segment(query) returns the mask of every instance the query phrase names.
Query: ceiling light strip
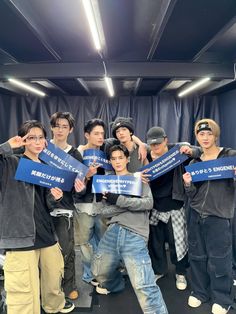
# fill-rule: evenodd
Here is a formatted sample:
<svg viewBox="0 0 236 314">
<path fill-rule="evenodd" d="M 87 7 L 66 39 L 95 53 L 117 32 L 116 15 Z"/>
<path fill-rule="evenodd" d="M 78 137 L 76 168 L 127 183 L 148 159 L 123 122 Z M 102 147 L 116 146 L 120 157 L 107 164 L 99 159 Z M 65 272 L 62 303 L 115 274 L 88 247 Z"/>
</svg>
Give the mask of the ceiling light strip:
<svg viewBox="0 0 236 314">
<path fill-rule="evenodd" d="M 47 95 L 43 92 L 31 86 L 16 79 L 10 78 L 9 77 L 8 81 L 13 84 L 21 88 L 36 94 L 43 97 Z"/>
<path fill-rule="evenodd" d="M 94 43 L 96 49 L 99 51 L 101 50 L 101 44 L 97 27 L 93 10 L 92 5 L 90 0 L 83 0 L 83 4 L 88 21 L 90 29 Z"/>
<path fill-rule="evenodd" d="M 112 97 L 114 96 L 114 90 L 112 80 L 110 77 L 105 76 L 104 78 L 106 83 L 107 88 L 109 96 Z"/>
<path fill-rule="evenodd" d="M 205 77 L 207 78 L 204 78 L 198 81 L 185 89 L 184 89 L 177 95 L 180 97 L 184 96 L 184 95 L 188 94 L 192 91 L 197 89 L 201 86 L 203 85 L 211 79 L 209 77 Z"/>
</svg>

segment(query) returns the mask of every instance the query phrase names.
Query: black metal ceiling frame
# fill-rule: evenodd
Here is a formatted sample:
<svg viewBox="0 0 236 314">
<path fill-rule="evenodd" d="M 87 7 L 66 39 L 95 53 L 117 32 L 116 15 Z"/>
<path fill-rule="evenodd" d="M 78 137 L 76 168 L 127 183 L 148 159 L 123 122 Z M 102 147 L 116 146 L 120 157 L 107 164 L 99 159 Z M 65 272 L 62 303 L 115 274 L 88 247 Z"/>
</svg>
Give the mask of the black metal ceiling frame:
<svg viewBox="0 0 236 314">
<path fill-rule="evenodd" d="M 173 77 L 181 79 L 187 79 L 189 78 L 196 79 L 204 77 L 210 77 L 217 80 L 222 79 L 234 79 L 234 64 L 185 63 L 173 62 L 106 62 L 107 71 L 107 75 L 112 78 L 135 78 L 139 77 L 148 78 L 166 78 Z M 26 64 L 23 63 L 19 64 L 0 65 L 0 79 L 5 80 L 11 77 L 25 79 L 40 79 L 45 78 L 49 79 L 54 78 L 73 78 L 77 77 L 88 78 L 100 78 L 104 77 L 104 69 L 102 63 L 52 63 Z"/>
<path fill-rule="evenodd" d="M 136 82 L 133 94 L 137 94 L 142 82 L 142 78 L 167 78 L 172 77 L 167 84 L 174 79 L 196 79 L 209 76 L 214 80 L 218 80 L 223 79 L 222 83 L 216 82 L 208 89 L 211 91 L 222 86 L 230 83 L 235 77 L 234 68 L 234 64 L 229 64 L 225 65 L 219 64 L 197 63 L 198 58 L 217 41 L 221 35 L 231 27 L 235 21 L 235 18 L 233 19 L 197 53 L 193 59 L 193 63 L 154 62 L 151 61 L 163 32 L 177 0 L 167 0 L 162 8 L 163 16 L 162 20 L 158 20 L 156 24 L 156 28 L 150 48 L 146 58 L 148 62 L 115 62 L 111 63 L 107 62 L 108 75 L 112 78 L 135 78 Z M 83 86 L 87 93 L 91 94 L 83 78 L 102 78 L 104 75 L 104 70 L 102 65 L 98 63 L 55 63 L 35 64 L 13 64 L 0 66 L 0 79 L 5 80 L 9 77 L 25 79 L 77 78 L 79 84 Z M 11 0 L 8 3 L 19 15 L 42 43 L 55 58 L 60 62 L 60 58 L 48 42 L 45 41 L 42 35 L 36 30 L 32 24 L 14 4 Z M 7 88 L 8 85 L 3 82 L 1 87 Z"/>
</svg>

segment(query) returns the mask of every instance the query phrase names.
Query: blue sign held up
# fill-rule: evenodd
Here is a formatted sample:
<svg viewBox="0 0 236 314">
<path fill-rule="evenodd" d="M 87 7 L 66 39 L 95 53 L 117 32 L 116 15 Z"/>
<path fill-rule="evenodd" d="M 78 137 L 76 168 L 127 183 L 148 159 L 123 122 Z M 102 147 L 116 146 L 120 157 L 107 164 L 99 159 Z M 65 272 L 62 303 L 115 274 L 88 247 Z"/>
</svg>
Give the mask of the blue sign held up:
<svg viewBox="0 0 236 314">
<path fill-rule="evenodd" d="M 76 172 L 77 174 L 77 178 L 81 179 L 82 180 L 86 175 L 88 171 L 88 167 L 87 167 L 82 163 L 80 162 L 52 143 L 48 141 L 47 147 L 40 153 L 39 158 L 49 165 L 72 172 Z"/>
<path fill-rule="evenodd" d="M 192 177 L 192 182 L 204 181 L 222 179 L 229 178 L 233 178 L 235 177 L 235 173 L 234 169 L 236 168 L 236 157 L 223 157 L 225 158 L 221 158 L 213 160 L 194 163 L 185 167 L 186 171 L 190 173 Z"/>
<path fill-rule="evenodd" d="M 88 149 L 84 151 L 83 158 L 83 162 L 85 165 L 89 167 L 92 163 L 93 165 L 95 160 L 95 164 L 100 164 L 98 165 L 106 170 L 113 170 L 112 166 L 111 166 L 110 162 L 107 158 L 106 154 L 102 151 L 98 149 Z"/>
<path fill-rule="evenodd" d="M 18 165 L 17 170 L 15 174 L 15 179 L 18 180 L 38 185 L 49 188 L 57 187 L 62 189 L 64 191 L 71 191 L 74 184 L 75 179 L 77 175 L 76 173 L 60 169 L 43 164 L 32 161 L 25 158 L 21 158 Z"/>
<path fill-rule="evenodd" d="M 150 175 L 151 176 L 147 178 L 151 181 L 163 175 L 181 164 L 190 157 L 185 154 L 181 154 L 179 150 L 181 146 L 177 144 L 171 149 L 166 153 L 159 158 L 158 158 L 147 165 L 139 169 L 139 171 L 144 171 L 142 170 L 148 169 L 149 170 L 145 173 Z"/>
<path fill-rule="evenodd" d="M 140 177 L 128 176 L 106 175 L 95 175 L 93 178 L 92 188 L 92 192 L 95 193 L 99 193 L 110 192 L 116 194 L 130 195 L 137 196 L 141 196 L 142 192 L 142 182 Z"/>
</svg>

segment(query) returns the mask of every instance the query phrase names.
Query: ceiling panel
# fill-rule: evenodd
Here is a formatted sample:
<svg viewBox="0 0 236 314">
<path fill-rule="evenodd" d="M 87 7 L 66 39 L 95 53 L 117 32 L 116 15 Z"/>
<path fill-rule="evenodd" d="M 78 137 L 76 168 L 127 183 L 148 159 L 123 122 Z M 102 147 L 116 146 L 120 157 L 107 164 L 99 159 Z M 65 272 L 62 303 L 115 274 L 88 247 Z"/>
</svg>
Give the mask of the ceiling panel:
<svg viewBox="0 0 236 314">
<path fill-rule="evenodd" d="M 9 75 L 25 81 L 39 80 L 48 81 L 54 84 L 54 88 L 44 86 L 47 95 L 107 95 L 106 86 L 103 78 L 106 72 L 112 78 L 115 91 L 115 95 L 154 95 L 166 89 L 169 83 L 175 80 L 189 80 L 193 81 L 207 75 L 218 81 L 207 90 L 232 87 L 231 81 L 234 77 L 234 65 L 236 58 L 236 0 L 121 0 L 117 1 L 107 0 L 92 0 L 93 7 L 100 17 L 104 35 L 104 45 L 100 54 L 95 50 L 81 0 L 0 0 L 0 93 L 5 88 L 13 91 L 6 82 Z M 171 90 L 178 90 L 177 85 L 172 85 Z M 33 83 L 38 86 L 42 84 Z"/>
<path fill-rule="evenodd" d="M 62 61 L 67 62 L 75 62 L 89 60 L 96 60 L 100 58 L 94 48 L 89 32 L 88 23 L 86 19 L 81 1 L 77 0 L 33 0 L 11 0 L 14 5 L 15 5 L 16 9 L 20 11 L 24 17 L 32 27 L 47 44 L 58 54 Z"/>
<path fill-rule="evenodd" d="M 156 60 L 187 60 L 191 61 L 201 48 L 218 32 L 231 19 L 236 15 L 236 4 L 235 0 L 229 0 L 225 1 L 219 0 L 182 0 L 177 2 L 163 34 L 153 58 Z"/>
<path fill-rule="evenodd" d="M 138 91 L 137 96 L 142 95 L 154 95 L 158 94 L 159 91 L 167 84 L 168 80 L 169 79 L 160 79 L 156 80 L 152 79 L 143 79 Z"/>
<path fill-rule="evenodd" d="M 107 47 L 107 58 L 110 60 L 131 61 L 137 61 L 146 60 L 152 42 L 157 20 L 161 18 L 159 15 L 162 11 L 168 4 L 170 0 L 125 0 L 113 1 L 101 0 L 99 3 Z"/>
<path fill-rule="evenodd" d="M 10 2 L 0 1 L 0 48 L 7 52 L 12 56 L 19 62 L 33 62 L 54 61 L 55 59 L 42 43 L 35 35 L 32 31 L 24 21 L 11 7 Z"/>
</svg>

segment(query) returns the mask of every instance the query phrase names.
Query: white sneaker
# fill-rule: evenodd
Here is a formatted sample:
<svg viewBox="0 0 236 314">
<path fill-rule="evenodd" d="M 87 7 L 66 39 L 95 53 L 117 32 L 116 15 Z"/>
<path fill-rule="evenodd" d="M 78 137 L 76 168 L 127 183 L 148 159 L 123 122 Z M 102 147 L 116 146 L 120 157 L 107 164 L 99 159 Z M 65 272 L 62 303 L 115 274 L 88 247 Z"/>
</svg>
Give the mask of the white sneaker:
<svg viewBox="0 0 236 314">
<path fill-rule="evenodd" d="M 95 287 L 99 285 L 99 283 L 96 279 L 92 279 L 89 283 L 93 286 Z"/>
<path fill-rule="evenodd" d="M 191 307 L 196 308 L 198 307 L 202 304 L 201 300 L 200 300 L 195 297 L 191 295 L 190 297 L 189 295 L 188 301 L 188 305 Z"/>
<path fill-rule="evenodd" d="M 183 275 L 176 274 L 176 288 L 179 290 L 185 290 L 187 287 L 187 282 L 185 276 Z"/>
<path fill-rule="evenodd" d="M 227 314 L 230 308 L 230 307 L 227 309 L 223 308 L 221 305 L 214 303 L 212 307 L 212 313 L 215 314 Z"/>
<path fill-rule="evenodd" d="M 234 286 L 236 286 L 236 280 L 234 280 L 233 283 Z"/>
<path fill-rule="evenodd" d="M 96 292 L 99 294 L 107 295 L 111 292 L 109 291 L 105 288 L 98 285 L 96 287 Z"/>
<path fill-rule="evenodd" d="M 164 277 L 164 274 L 156 274 L 155 277 L 156 281 Z"/>
</svg>

